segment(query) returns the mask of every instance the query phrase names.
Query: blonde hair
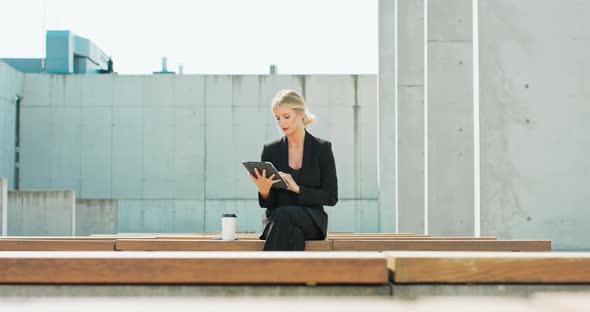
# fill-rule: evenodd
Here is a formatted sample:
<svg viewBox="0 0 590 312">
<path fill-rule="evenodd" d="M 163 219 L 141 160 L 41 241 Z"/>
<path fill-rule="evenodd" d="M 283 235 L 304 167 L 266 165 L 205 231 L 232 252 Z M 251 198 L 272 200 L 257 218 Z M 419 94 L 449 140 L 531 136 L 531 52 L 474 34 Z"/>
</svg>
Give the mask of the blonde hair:
<svg viewBox="0 0 590 312">
<path fill-rule="evenodd" d="M 305 127 L 310 124 L 315 120 L 315 116 L 310 113 L 307 109 L 303 98 L 300 94 L 293 90 L 286 89 L 278 92 L 272 101 L 272 107 L 277 105 L 293 109 L 298 112 L 303 112 L 304 114 L 303 123 Z"/>
</svg>

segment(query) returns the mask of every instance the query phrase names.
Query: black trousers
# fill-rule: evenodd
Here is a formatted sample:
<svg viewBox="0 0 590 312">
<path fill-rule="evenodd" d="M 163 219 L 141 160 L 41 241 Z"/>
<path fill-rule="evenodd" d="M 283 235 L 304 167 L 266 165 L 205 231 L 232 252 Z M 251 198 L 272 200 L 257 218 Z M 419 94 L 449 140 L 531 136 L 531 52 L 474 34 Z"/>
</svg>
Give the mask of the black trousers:
<svg viewBox="0 0 590 312">
<path fill-rule="evenodd" d="M 273 211 L 269 221 L 269 229 L 264 247 L 264 251 L 305 251 L 305 240 L 323 240 L 323 233 L 309 214 L 302 206 L 282 206 Z"/>
</svg>

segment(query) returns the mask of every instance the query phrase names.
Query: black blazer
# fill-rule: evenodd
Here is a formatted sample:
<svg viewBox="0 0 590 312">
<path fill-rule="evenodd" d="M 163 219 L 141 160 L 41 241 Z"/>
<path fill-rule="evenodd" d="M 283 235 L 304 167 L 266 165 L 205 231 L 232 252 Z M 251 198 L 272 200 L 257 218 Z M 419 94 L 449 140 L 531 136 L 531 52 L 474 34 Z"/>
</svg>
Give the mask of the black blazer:
<svg viewBox="0 0 590 312">
<path fill-rule="evenodd" d="M 259 203 L 262 208 L 267 208 L 267 216 L 271 217 L 273 209 L 287 205 L 297 205 L 305 208 L 326 237 L 328 217 L 322 206 L 334 206 L 338 201 L 338 188 L 335 162 L 330 142 L 313 136 L 306 129 L 305 133 L 302 165 L 299 178 L 300 193 L 297 194 L 285 189 L 271 188 L 268 199 L 263 201 L 258 192 Z M 272 162 L 278 171 L 289 172 L 288 151 L 288 141 L 286 136 L 280 139 L 265 145 L 260 160 Z"/>
</svg>

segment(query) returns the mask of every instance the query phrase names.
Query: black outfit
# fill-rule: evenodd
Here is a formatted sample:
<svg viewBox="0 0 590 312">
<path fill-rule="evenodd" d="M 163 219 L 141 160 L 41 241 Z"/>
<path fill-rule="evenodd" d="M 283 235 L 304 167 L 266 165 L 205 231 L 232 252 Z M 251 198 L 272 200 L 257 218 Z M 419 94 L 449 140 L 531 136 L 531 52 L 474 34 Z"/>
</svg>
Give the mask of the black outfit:
<svg viewBox="0 0 590 312">
<path fill-rule="evenodd" d="M 262 208 L 267 208 L 266 214 L 269 221 L 260 238 L 267 239 L 263 250 L 304 250 L 305 240 L 322 240 L 326 238 L 327 230 L 328 216 L 324 210 L 323 205 L 334 206 L 338 200 L 338 193 L 336 169 L 330 142 L 317 138 L 305 131 L 302 165 L 301 169 L 295 170 L 289 167 L 288 152 L 288 141 L 286 136 L 264 146 L 261 157 L 261 161 L 268 161 L 273 163 L 277 170 L 291 174 L 294 180 L 300 186 L 300 194 L 288 190 L 272 188 L 267 199 L 263 200 L 258 192 L 259 203 Z"/>
</svg>

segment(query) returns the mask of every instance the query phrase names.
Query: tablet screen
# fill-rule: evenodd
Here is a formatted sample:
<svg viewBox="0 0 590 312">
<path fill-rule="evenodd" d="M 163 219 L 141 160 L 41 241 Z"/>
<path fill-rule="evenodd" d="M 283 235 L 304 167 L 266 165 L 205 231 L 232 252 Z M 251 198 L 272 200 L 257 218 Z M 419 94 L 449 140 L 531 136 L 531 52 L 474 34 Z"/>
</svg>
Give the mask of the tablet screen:
<svg viewBox="0 0 590 312">
<path fill-rule="evenodd" d="M 255 168 L 257 168 L 259 173 L 262 174 L 262 170 L 266 170 L 266 176 L 268 177 L 275 174 L 274 180 L 279 179 L 281 180 L 273 184 L 272 188 L 288 188 L 287 184 L 284 179 L 280 176 L 277 170 L 271 162 L 251 161 L 243 161 L 242 163 L 245 167 L 252 175 L 256 177 Z"/>
</svg>

